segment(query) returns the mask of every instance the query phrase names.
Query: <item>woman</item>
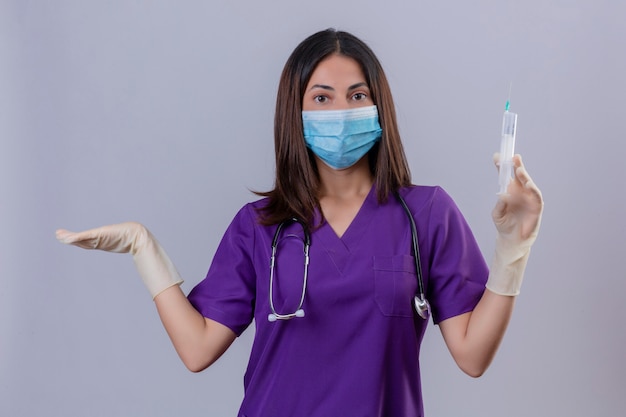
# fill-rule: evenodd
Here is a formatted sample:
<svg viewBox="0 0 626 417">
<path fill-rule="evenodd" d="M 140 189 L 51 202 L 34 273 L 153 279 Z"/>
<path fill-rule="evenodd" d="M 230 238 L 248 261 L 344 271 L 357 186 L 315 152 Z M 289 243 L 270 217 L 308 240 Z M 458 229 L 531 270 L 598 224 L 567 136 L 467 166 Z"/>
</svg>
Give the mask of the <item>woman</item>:
<svg viewBox="0 0 626 417">
<path fill-rule="evenodd" d="M 152 295 L 165 328 L 185 365 L 195 373 L 209 367 L 255 319 L 256 334 L 245 379 L 245 395 L 239 416 L 423 416 L 418 356 L 427 321 L 419 316 L 431 312 L 457 365 L 470 376 L 481 376 L 493 358 L 506 329 L 521 282 L 529 252 L 538 232 L 543 205 L 541 194 L 528 175 L 519 156 L 514 157 L 515 175 L 506 195 L 501 195 L 492 215 L 498 231 L 495 255 L 489 271 L 465 220 L 449 196 L 439 187 L 413 186 L 399 136 L 391 93 L 381 65 L 367 45 L 348 33 L 328 30 L 311 35 L 296 48 L 285 65 L 279 86 L 275 122 L 276 177 L 274 189 L 240 210 L 222 239 L 206 278 L 185 297 L 178 284 L 182 282 L 171 261 L 148 230 L 137 222 L 112 225 L 77 233 L 60 230 L 56 236 L 63 242 L 87 248 L 132 253 L 139 272 Z M 403 203 L 415 222 L 419 253 L 417 265 L 412 246 L 411 222 Z M 423 284 L 418 283 L 417 272 L 421 268 Z"/>
</svg>

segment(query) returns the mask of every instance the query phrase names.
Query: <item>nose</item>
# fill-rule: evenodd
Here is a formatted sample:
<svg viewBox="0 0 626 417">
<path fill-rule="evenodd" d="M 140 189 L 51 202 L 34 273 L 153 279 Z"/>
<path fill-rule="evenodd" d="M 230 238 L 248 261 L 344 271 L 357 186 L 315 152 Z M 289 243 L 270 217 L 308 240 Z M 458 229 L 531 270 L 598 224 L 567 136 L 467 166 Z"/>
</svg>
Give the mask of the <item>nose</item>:
<svg viewBox="0 0 626 417">
<path fill-rule="evenodd" d="M 347 99 L 343 98 L 334 100 L 329 109 L 332 110 L 347 110 L 353 107 L 354 107 Z"/>
</svg>

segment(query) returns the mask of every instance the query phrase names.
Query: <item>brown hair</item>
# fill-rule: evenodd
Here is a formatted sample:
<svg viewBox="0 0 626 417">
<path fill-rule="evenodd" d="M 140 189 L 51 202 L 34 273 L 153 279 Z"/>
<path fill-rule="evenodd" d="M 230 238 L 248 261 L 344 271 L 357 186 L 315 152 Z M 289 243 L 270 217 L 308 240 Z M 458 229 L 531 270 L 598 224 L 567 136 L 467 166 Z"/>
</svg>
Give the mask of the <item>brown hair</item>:
<svg viewBox="0 0 626 417">
<path fill-rule="evenodd" d="M 329 29 L 311 35 L 298 45 L 286 62 L 279 82 L 274 123 L 276 167 L 275 189 L 267 192 L 257 192 L 258 195 L 269 197 L 268 203 L 261 211 L 261 223 L 269 225 L 278 223 L 292 217 L 296 217 L 311 225 L 315 210 L 319 205 L 318 196 L 319 176 L 313 154 L 306 146 L 303 135 L 302 112 L 302 102 L 305 90 L 312 74 L 319 62 L 332 54 L 339 54 L 356 60 L 361 67 L 368 85 L 373 102 L 377 105 L 382 133 L 381 141 L 372 148 L 368 155 L 370 169 L 374 175 L 378 201 L 385 202 L 391 192 L 411 183 L 410 173 L 398 130 L 394 105 L 389 85 L 380 63 L 370 48 L 356 37 L 346 32 Z"/>
</svg>

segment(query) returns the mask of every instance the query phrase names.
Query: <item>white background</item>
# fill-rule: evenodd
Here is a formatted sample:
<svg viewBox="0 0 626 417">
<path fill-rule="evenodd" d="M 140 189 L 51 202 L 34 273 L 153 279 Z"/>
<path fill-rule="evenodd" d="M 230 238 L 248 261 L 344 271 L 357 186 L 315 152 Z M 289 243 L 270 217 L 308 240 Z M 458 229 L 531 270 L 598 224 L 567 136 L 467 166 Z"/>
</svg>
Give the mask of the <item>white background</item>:
<svg viewBox="0 0 626 417">
<path fill-rule="evenodd" d="M 189 373 L 175 354 L 129 256 L 85 251 L 56 243 L 53 232 L 60 227 L 77 230 L 128 220 L 142 221 L 156 234 L 186 280 L 183 289 L 187 292 L 204 277 L 222 233 L 239 207 L 256 197 L 248 190 L 268 190 L 273 182 L 273 113 L 277 83 L 283 64 L 295 46 L 309 34 L 330 27 L 350 31 L 368 43 L 381 60 L 392 85 L 402 134 L 416 184 L 440 184 L 452 195 L 470 223 L 489 262 L 495 233 L 490 216 L 498 185 L 490 155 L 498 149 L 502 112 L 512 82 L 511 109 L 519 114 L 517 147 L 546 201 L 541 234 L 533 250 L 514 317 L 496 360 L 482 379 L 470 379 L 455 367 L 437 328 L 431 325 L 422 352 L 425 407 L 428 416 L 617 416 L 626 408 L 625 241 L 624 128 L 626 73 L 626 4 L 614 1 L 479 0 L 474 2 L 293 0 L 241 1 L 0 1 L 0 416 L 234 416 L 241 400 L 243 376 L 253 334 L 248 330 L 214 366 L 200 374 Z"/>
</svg>

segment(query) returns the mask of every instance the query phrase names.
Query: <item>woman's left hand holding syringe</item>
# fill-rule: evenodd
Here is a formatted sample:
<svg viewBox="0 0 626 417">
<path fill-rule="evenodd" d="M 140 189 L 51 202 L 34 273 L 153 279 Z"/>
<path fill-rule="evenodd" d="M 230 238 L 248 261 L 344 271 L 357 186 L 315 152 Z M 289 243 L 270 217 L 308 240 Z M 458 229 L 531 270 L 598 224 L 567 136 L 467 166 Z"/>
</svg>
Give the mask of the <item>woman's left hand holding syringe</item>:
<svg viewBox="0 0 626 417">
<path fill-rule="evenodd" d="M 500 195 L 492 213 L 492 217 L 497 230 L 496 249 L 490 272 L 487 288 L 498 294 L 515 296 L 519 294 L 526 264 L 531 247 L 535 241 L 539 232 L 544 203 L 541 192 L 528 173 L 525 168 L 520 155 L 515 155 L 513 159 L 514 177 L 508 186 L 507 192 Z M 499 155 L 494 154 L 494 162 L 498 167 Z"/>
</svg>

